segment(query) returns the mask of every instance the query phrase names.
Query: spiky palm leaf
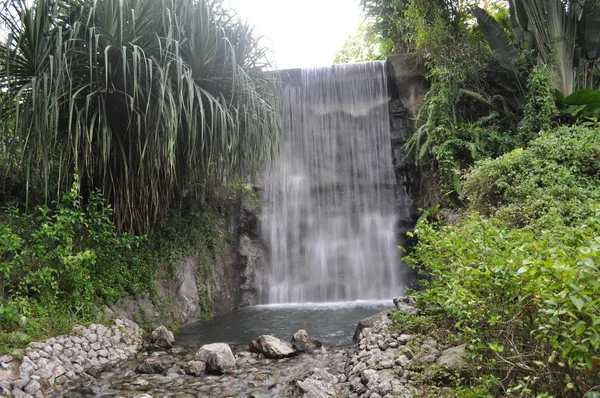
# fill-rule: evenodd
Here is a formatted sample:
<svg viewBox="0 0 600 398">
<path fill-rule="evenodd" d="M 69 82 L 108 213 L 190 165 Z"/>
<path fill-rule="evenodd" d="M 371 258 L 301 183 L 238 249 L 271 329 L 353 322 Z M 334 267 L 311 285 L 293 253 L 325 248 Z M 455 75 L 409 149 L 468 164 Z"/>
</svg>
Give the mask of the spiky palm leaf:
<svg viewBox="0 0 600 398">
<path fill-rule="evenodd" d="M 113 204 L 117 223 L 123 228 L 146 229 L 165 208 L 197 179 L 203 184 L 244 172 L 258 165 L 273 153 L 280 127 L 277 101 L 269 87 L 273 79 L 262 72 L 266 55 L 247 25 L 242 24 L 216 1 L 200 0 L 80 0 L 63 1 L 37 0 L 31 8 L 19 1 L 8 1 L 13 13 L 2 12 L 2 19 L 13 31 L 12 40 L 0 46 L 1 135 L 13 134 L 14 153 L 21 156 L 21 163 L 26 170 L 41 170 L 47 182 L 54 173 L 57 177 L 57 191 L 68 187 L 76 172 L 87 189 L 101 187 Z"/>
</svg>

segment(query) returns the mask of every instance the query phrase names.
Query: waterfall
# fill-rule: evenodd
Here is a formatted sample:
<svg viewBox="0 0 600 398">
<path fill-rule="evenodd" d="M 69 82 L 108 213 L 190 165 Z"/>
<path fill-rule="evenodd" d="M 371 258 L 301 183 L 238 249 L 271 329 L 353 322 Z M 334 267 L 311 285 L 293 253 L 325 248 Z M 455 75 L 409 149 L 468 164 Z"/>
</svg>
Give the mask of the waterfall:
<svg viewBox="0 0 600 398">
<path fill-rule="evenodd" d="M 284 91 L 284 118 L 285 138 L 279 155 L 272 168 L 266 173 L 263 194 L 262 234 L 268 249 L 270 267 L 259 293 L 263 302 L 275 303 L 345 301 L 364 299 L 388 299 L 402 292 L 398 244 L 395 229 L 396 217 L 394 213 L 394 175 L 391 156 L 387 82 L 385 61 L 303 69 L 300 84 L 287 84 Z"/>
</svg>

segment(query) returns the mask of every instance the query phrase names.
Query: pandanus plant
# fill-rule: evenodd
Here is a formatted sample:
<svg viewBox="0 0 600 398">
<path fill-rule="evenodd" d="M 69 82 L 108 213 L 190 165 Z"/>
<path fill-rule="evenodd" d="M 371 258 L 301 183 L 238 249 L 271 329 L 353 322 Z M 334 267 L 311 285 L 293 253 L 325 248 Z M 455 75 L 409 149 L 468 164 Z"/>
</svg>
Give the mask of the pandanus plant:
<svg viewBox="0 0 600 398">
<path fill-rule="evenodd" d="M 5 0 L 0 10 L 0 23 L 8 29 L 7 39 L 0 45 L 0 135 L 5 145 L 3 155 L 26 174 L 27 181 L 40 174 L 48 197 L 69 188 L 75 174 L 80 176 L 83 190 L 101 189 L 114 208 L 116 221 L 121 229 L 146 231 L 160 214 L 195 184 L 205 186 L 210 182 L 245 173 L 259 165 L 273 153 L 280 128 L 278 103 L 271 86 L 273 79 L 263 71 L 268 66 L 264 50 L 249 26 L 242 23 L 216 0 Z"/>
<path fill-rule="evenodd" d="M 554 87 L 567 96 L 580 88 L 593 88 L 593 75 L 600 53 L 600 6 L 596 2 L 581 0 L 509 0 L 510 14 L 514 36 L 518 41 L 517 46 L 499 23 L 482 8 L 475 8 L 473 12 L 486 41 L 490 46 L 494 55 L 502 66 L 509 70 L 515 70 L 523 49 L 526 56 L 533 58 L 545 65 L 552 71 Z"/>
</svg>

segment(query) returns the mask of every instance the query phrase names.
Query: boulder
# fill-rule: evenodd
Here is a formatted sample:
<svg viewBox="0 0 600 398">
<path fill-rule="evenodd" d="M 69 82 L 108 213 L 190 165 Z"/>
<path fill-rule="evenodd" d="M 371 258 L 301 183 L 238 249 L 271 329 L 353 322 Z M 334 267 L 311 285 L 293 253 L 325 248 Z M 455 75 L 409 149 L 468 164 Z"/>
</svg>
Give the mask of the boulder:
<svg viewBox="0 0 600 398">
<path fill-rule="evenodd" d="M 206 363 L 206 369 L 208 373 L 217 374 L 222 374 L 229 370 L 232 370 L 236 368 L 236 361 L 229 345 L 222 343 L 215 343 L 202 346 L 196 354 L 195 359 Z"/>
<path fill-rule="evenodd" d="M 250 343 L 249 348 L 250 352 L 259 353 L 263 354 L 266 358 L 278 359 L 291 356 L 297 354 L 290 344 L 270 335 L 262 335 Z"/>
<path fill-rule="evenodd" d="M 161 325 L 155 329 L 152 333 L 151 338 L 151 342 L 155 345 L 159 347 L 165 348 L 169 348 L 173 347 L 175 339 L 173 333 L 164 326 Z"/>
<path fill-rule="evenodd" d="M 291 343 L 293 348 L 298 352 L 304 352 L 309 353 L 322 346 L 322 343 L 316 340 L 312 340 L 309 336 L 306 330 L 302 329 L 296 332 L 293 336 Z"/>
<path fill-rule="evenodd" d="M 393 302 L 396 307 L 398 311 L 408 315 L 414 315 L 418 312 L 415 307 L 416 303 L 413 297 L 394 297 Z"/>
<path fill-rule="evenodd" d="M 388 318 L 390 313 L 393 309 L 386 309 L 376 314 L 362 320 L 357 325 L 353 339 L 354 343 L 359 341 L 359 337 L 364 328 L 372 328 L 376 322 L 380 322 Z"/>
<path fill-rule="evenodd" d="M 452 370 L 458 370 L 466 367 L 467 361 L 467 355 L 466 346 L 467 345 L 463 344 L 458 346 L 447 349 L 443 351 L 437 360 L 437 364 L 441 367 Z"/>
</svg>

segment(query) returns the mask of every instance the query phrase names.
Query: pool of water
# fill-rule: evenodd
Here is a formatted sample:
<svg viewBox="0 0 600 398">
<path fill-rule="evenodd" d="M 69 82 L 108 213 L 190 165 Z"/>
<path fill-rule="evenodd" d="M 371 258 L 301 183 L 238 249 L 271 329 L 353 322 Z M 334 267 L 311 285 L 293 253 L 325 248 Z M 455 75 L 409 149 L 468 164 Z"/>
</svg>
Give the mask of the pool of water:
<svg viewBox="0 0 600 398">
<path fill-rule="evenodd" d="M 389 299 L 384 301 L 366 301 L 264 305 L 244 308 L 230 313 L 214 317 L 211 321 L 194 324 L 181 329 L 176 336 L 176 342 L 181 345 L 204 344 L 215 342 L 224 342 L 230 344 L 247 344 L 262 334 L 268 334 L 273 335 L 285 341 L 290 341 L 294 333 L 300 329 L 305 329 L 312 338 L 316 339 L 329 346 L 345 345 L 351 342 L 357 323 L 361 320 L 385 309 L 394 306 Z"/>
</svg>

